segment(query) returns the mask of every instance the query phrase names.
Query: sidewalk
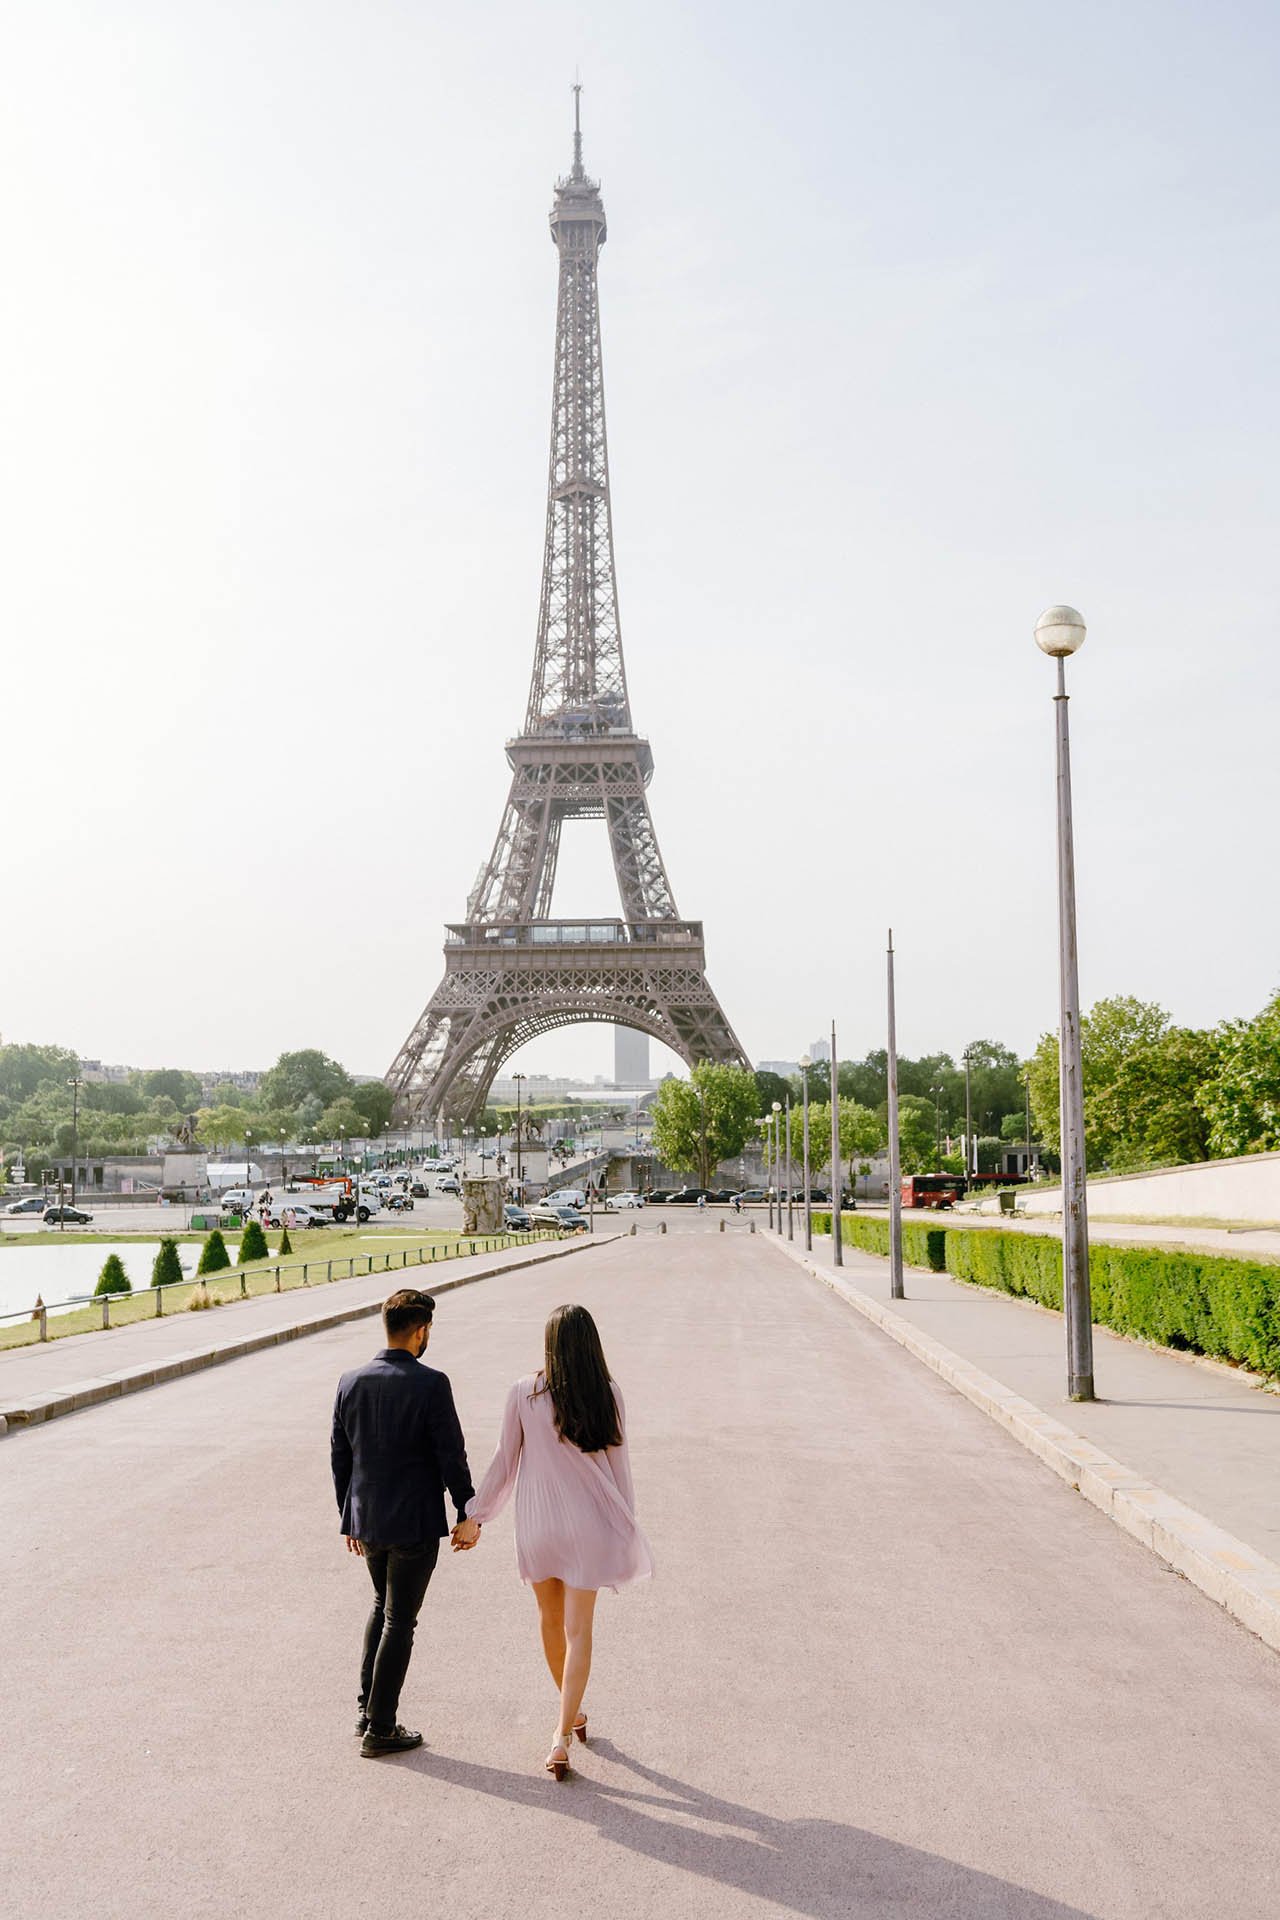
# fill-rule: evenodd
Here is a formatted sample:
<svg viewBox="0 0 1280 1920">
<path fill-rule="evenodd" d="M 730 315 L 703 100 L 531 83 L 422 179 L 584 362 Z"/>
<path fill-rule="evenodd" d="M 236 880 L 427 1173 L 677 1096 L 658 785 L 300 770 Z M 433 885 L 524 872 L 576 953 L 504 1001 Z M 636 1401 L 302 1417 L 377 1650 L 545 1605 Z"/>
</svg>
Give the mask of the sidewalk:
<svg viewBox="0 0 1280 1920">
<path fill-rule="evenodd" d="M 435 1295 L 490 1276 L 540 1264 L 618 1237 L 603 1235 L 525 1246 L 346 1280 L 229 1302 L 204 1312 L 183 1311 L 161 1318 L 0 1353 L 0 1435 L 14 1428 L 13 1413 L 20 1411 L 37 1423 L 228 1360 L 372 1314 L 397 1284 L 420 1286 Z"/>
<path fill-rule="evenodd" d="M 905 1269 L 906 1300 L 890 1300 L 888 1260 L 845 1246 L 843 1267 L 832 1267 L 830 1236 L 816 1236 L 810 1257 L 799 1234 L 794 1243 L 768 1236 L 889 1331 L 1110 1514 L 1276 1646 L 1280 1646 L 1280 1397 L 1221 1364 L 1147 1347 L 1096 1325 L 1094 1332 L 1096 1402 L 1072 1403 L 1065 1389 L 1065 1339 L 1062 1317 L 1036 1304 L 915 1268 Z M 1249 1587 L 1249 1595 L 1230 1590 L 1235 1575 Z M 1204 1567 L 1192 1566 L 1190 1558 L 1193 1542 Z"/>
</svg>

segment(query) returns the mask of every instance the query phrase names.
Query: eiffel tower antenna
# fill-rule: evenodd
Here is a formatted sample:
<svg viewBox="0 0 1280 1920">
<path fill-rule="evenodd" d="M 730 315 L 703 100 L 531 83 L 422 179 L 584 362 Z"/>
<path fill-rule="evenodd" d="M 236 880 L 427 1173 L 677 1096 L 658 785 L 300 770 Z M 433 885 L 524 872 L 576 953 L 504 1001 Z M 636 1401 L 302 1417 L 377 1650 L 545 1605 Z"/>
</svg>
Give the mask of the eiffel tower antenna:
<svg viewBox="0 0 1280 1920">
<path fill-rule="evenodd" d="M 607 229 L 600 191 L 583 169 L 579 82 L 575 76 L 573 171 L 557 182 L 549 227 L 559 258 L 551 451 L 543 564 L 533 668 L 523 730 L 505 746 L 513 777 L 497 839 L 468 899 L 465 920 L 447 927 L 444 977 L 386 1074 L 401 1122 L 465 1124 L 480 1113 L 500 1064 L 533 1036 L 572 1024 L 602 1022 L 638 1029 L 663 1042 L 690 1064 L 706 1059 L 745 1065 L 745 1055 L 706 978 L 702 925 L 679 917 L 647 803 L 654 758 L 648 741 L 634 730 L 623 660 L 616 582 L 605 422 L 597 268 Z M 573 923 L 550 918 L 561 828 L 571 819 L 600 819 L 608 834 L 623 916 Z"/>
</svg>

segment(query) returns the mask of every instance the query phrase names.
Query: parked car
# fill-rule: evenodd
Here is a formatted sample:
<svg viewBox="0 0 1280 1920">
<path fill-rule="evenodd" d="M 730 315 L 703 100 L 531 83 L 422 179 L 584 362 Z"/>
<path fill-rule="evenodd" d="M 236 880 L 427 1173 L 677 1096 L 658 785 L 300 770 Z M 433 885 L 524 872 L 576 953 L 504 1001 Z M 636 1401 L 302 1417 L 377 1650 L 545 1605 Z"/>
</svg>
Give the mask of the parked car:
<svg viewBox="0 0 1280 1920">
<path fill-rule="evenodd" d="M 644 1197 L 633 1191 L 624 1191 L 606 1196 L 605 1204 L 606 1211 L 617 1212 L 642 1208 L 645 1204 Z"/>
<path fill-rule="evenodd" d="M 576 1208 L 543 1203 L 529 1210 L 531 1224 L 551 1226 L 570 1231 L 585 1231 L 589 1224 L 589 1216 Z"/>
<path fill-rule="evenodd" d="M 449 1174 L 439 1180 L 436 1189 L 437 1193 L 448 1193 L 455 1196 L 459 1196 L 461 1192 L 461 1186 L 455 1175 Z"/>
<path fill-rule="evenodd" d="M 529 1231 L 534 1223 L 529 1210 L 514 1204 L 507 1204 L 504 1208 L 504 1225 L 508 1231 Z"/>
<path fill-rule="evenodd" d="M 93 1215 L 69 1205 L 46 1207 L 42 1216 L 44 1224 L 56 1224 L 60 1223 L 86 1225 L 92 1221 Z"/>
<path fill-rule="evenodd" d="M 670 1195 L 668 1203 L 674 1205 L 696 1205 L 699 1197 L 712 1198 L 710 1190 L 701 1188 L 686 1188 Z"/>
<path fill-rule="evenodd" d="M 742 1190 L 737 1197 L 742 1204 L 763 1204 L 769 1199 L 769 1194 L 766 1189 L 758 1188 Z"/>
<path fill-rule="evenodd" d="M 45 1212 L 48 1202 L 43 1194 L 28 1197 L 12 1203 L 6 1206 L 5 1211 L 6 1215 L 20 1215 Z"/>
<path fill-rule="evenodd" d="M 327 1228 L 333 1225 L 332 1217 L 304 1202 L 296 1202 L 286 1195 L 284 1201 L 275 1205 L 270 1211 L 268 1223 L 271 1228 L 277 1229 L 283 1224 L 287 1224 L 292 1228 Z"/>
<path fill-rule="evenodd" d="M 673 1189 L 652 1190 L 648 1197 L 649 1204 L 665 1204 L 671 1201 Z"/>
</svg>

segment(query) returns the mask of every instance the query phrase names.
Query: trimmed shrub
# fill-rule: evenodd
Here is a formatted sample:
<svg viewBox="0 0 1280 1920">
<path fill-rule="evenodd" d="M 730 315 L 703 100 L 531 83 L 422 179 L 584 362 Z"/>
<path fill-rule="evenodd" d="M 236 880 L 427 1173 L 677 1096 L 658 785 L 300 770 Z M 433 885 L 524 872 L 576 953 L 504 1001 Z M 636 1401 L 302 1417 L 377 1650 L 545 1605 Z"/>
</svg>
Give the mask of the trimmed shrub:
<svg viewBox="0 0 1280 1920">
<path fill-rule="evenodd" d="M 945 1248 L 948 1229 L 903 1221 L 903 1257 L 906 1264 L 939 1272 L 946 1271 Z M 842 1242 L 887 1258 L 890 1251 L 889 1220 L 841 1213 Z M 813 1214 L 814 1232 L 829 1234 L 831 1230 L 831 1213 Z"/>
<path fill-rule="evenodd" d="M 113 1252 L 107 1258 L 102 1268 L 95 1290 L 95 1296 L 122 1293 L 131 1293 L 132 1287 L 120 1257 Z"/>
<path fill-rule="evenodd" d="M 171 1237 L 162 1238 L 154 1260 L 152 1272 L 152 1287 L 172 1285 L 183 1281 L 184 1275 L 176 1240 Z"/>
<path fill-rule="evenodd" d="M 1093 1320 L 1122 1334 L 1234 1362 L 1263 1374 L 1280 1375 L 1280 1266 L 1197 1251 L 1093 1243 L 1089 1249 Z M 1063 1308 L 1062 1249 L 1058 1235 L 950 1226 L 927 1226 L 903 1222 L 905 1263 L 947 1272 L 957 1280 L 1028 1298 L 1056 1312 Z M 843 1216 L 844 1241 L 871 1253 L 888 1256 L 888 1220 Z M 815 1216 L 816 1231 L 830 1232 L 830 1215 Z"/>
<path fill-rule="evenodd" d="M 243 1265 L 246 1261 L 266 1258 L 270 1251 L 266 1237 L 261 1225 L 256 1219 L 250 1218 L 244 1226 L 238 1253 L 238 1262 Z"/>
<path fill-rule="evenodd" d="M 292 1252 L 292 1247 L 286 1227 L 282 1229 L 278 1252 L 278 1257 L 283 1256 Z"/>
<path fill-rule="evenodd" d="M 197 1270 L 199 1275 L 203 1275 L 229 1268 L 232 1263 L 221 1231 L 215 1228 L 209 1235 L 202 1248 Z"/>
</svg>

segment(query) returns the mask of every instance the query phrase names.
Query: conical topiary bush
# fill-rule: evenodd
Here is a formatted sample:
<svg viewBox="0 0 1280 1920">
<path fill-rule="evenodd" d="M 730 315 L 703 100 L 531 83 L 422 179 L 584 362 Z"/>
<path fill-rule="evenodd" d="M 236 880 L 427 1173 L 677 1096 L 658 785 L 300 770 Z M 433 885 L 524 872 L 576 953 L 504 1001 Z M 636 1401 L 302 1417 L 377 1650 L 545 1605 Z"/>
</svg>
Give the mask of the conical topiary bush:
<svg viewBox="0 0 1280 1920">
<path fill-rule="evenodd" d="M 202 1249 L 197 1270 L 200 1276 L 231 1267 L 230 1256 L 220 1230 L 215 1228 L 209 1235 Z"/>
<path fill-rule="evenodd" d="M 283 1228 L 279 1245 L 278 1253 L 281 1257 L 292 1252 L 292 1247 L 287 1228 Z"/>
<path fill-rule="evenodd" d="M 257 1220 L 250 1218 L 246 1223 L 242 1234 L 238 1256 L 239 1263 L 243 1265 L 247 1261 L 265 1258 L 269 1253 L 269 1246 L 261 1225 Z"/>
<path fill-rule="evenodd" d="M 95 1290 L 95 1296 L 120 1293 L 130 1293 L 132 1288 L 121 1259 L 117 1254 L 113 1253 L 107 1257 L 100 1274 Z"/>
<path fill-rule="evenodd" d="M 185 1278 L 176 1240 L 171 1237 L 164 1237 L 161 1241 L 154 1260 L 152 1274 L 152 1287 L 158 1287 L 179 1283 Z"/>
</svg>

